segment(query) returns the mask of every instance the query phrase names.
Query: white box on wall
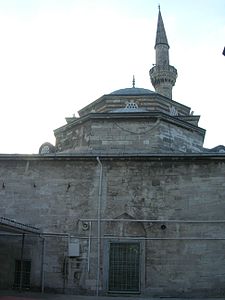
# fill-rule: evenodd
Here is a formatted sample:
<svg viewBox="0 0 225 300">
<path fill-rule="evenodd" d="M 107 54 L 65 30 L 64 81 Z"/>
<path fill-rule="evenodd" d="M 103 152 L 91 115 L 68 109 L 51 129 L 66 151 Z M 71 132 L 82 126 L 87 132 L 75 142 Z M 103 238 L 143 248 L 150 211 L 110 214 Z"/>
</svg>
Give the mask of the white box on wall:
<svg viewBox="0 0 225 300">
<path fill-rule="evenodd" d="M 71 238 L 69 242 L 68 249 L 68 256 L 71 257 L 75 257 L 80 256 L 80 243 L 79 239 L 75 239 Z"/>
</svg>

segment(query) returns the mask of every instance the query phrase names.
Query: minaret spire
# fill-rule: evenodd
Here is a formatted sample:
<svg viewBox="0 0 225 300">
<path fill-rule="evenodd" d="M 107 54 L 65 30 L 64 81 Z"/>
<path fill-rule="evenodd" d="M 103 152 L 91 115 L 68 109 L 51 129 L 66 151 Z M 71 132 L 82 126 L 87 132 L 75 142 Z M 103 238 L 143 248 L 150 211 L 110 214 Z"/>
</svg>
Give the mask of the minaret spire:
<svg viewBox="0 0 225 300">
<path fill-rule="evenodd" d="M 172 89 L 175 84 L 177 76 L 177 71 L 174 67 L 169 64 L 169 46 L 164 25 L 161 13 L 160 6 L 159 7 L 158 18 L 156 36 L 155 46 L 156 54 L 156 63 L 154 67 L 150 69 L 149 73 L 151 81 L 157 93 L 162 94 L 162 95 L 172 99 Z"/>
<path fill-rule="evenodd" d="M 155 48 L 156 50 L 156 46 L 160 44 L 164 44 L 168 46 L 169 48 L 169 45 L 167 39 L 166 32 L 165 30 L 163 21 L 160 9 L 160 5 L 159 7 L 158 19 L 157 28 L 156 37 Z"/>
</svg>

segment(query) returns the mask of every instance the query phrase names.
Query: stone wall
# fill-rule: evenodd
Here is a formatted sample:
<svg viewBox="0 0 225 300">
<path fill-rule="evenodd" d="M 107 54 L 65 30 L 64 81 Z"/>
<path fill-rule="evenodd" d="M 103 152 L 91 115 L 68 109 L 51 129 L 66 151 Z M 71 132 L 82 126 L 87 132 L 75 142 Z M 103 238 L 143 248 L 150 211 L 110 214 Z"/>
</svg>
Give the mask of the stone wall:
<svg viewBox="0 0 225 300">
<path fill-rule="evenodd" d="M 139 108 L 145 109 L 148 111 L 156 111 L 165 113 L 170 114 L 170 108 L 174 106 L 179 116 L 186 116 L 190 115 L 190 108 L 182 104 L 171 99 L 166 98 L 163 96 L 153 92 L 149 95 L 137 95 L 133 96 L 128 94 L 123 95 L 117 94 L 111 94 L 105 95 L 83 108 L 79 112 L 79 116 L 82 117 L 87 115 L 91 113 L 108 113 L 113 111 L 119 109 L 125 108 L 129 102 L 133 102 L 137 104 Z"/>
<path fill-rule="evenodd" d="M 67 127 L 56 133 L 56 147 L 58 152 L 64 151 L 81 153 L 86 151 L 111 152 L 123 153 L 124 152 L 143 153 L 191 152 L 201 152 L 204 139 L 204 131 L 198 130 L 196 126 L 184 124 L 182 121 L 169 119 L 160 115 L 156 116 L 135 117 L 135 119 L 132 118 L 132 114 L 122 118 L 111 114 L 111 115 L 99 118 L 97 117 L 91 118 L 81 124 L 80 123 L 74 124 L 74 126 Z"/>
<path fill-rule="evenodd" d="M 186 223 L 182 221 L 213 221 L 224 220 L 225 211 L 224 204 L 224 191 L 225 159 L 222 155 L 220 159 L 194 155 L 189 157 L 166 157 L 132 158 L 127 157 L 102 159 L 102 189 L 99 195 L 100 168 L 96 158 L 50 157 L 22 158 L 0 159 L 0 171 L 1 181 L 5 183 L 0 190 L 1 211 L 0 215 L 21 222 L 39 227 L 45 234 L 44 280 L 45 288 L 59 292 L 86 293 L 95 293 L 97 280 L 98 237 L 97 222 L 99 198 L 101 202 L 101 218 L 115 220 L 101 223 L 100 274 L 100 293 L 107 293 L 108 259 L 107 244 L 111 241 L 140 241 L 142 249 L 141 256 L 141 294 L 163 296 L 218 296 L 225 295 L 225 266 L 224 239 L 224 222 L 215 223 L 205 222 L 201 223 L 195 222 Z M 0 288 L 13 287 L 15 259 L 19 259 L 21 251 L 21 236 L 0 237 Z M 26 236 L 24 258 L 32 260 L 31 277 L 31 288 L 41 288 L 42 251 L 42 239 L 38 237 Z M 78 239 L 80 244 L 80 255 L 68 259 L 68 235 Z M 88 226 L 84 229 L 81 219 L 86 220 Z M 175 220 L 170 223 L 165 220 Z"/>
</svg>

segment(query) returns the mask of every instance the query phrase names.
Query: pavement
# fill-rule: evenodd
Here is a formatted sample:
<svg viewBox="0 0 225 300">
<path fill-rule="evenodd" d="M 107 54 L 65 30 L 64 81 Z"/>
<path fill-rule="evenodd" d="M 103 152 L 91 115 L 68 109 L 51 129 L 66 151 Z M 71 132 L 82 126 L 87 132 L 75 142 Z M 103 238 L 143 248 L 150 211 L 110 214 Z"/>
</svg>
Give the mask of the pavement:
<svg viewBox="0 0 225 300">
<path fill-rule="evenodd" d="M 42 299 L 49 300 L 169 300 L 201 300 L 205 299 L 210 300 L 225 300 L 225 298 L 173 298 L 169 297 L 159 298 L 144 297 L 135 295 L 127 297 L 119 296 L 89 296 L 77 295 L 55 294 L 50 293 L 26 292 L 21 292 L 9 290 L 3 290 L 5 291 L 0 291 L 0 300 L 44 300 Z"/>
</svg>

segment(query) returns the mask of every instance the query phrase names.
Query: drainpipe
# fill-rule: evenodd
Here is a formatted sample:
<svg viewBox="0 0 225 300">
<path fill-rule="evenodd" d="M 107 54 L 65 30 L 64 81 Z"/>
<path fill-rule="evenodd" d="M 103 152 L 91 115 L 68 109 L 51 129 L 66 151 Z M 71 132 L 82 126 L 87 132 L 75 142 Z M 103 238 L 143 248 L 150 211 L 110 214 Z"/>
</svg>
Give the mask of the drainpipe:
<svg viewBox="0 0 225 300">
<path fill-rule="evenodd" d="M 88 263 L 87 270 L 89 274 L 90 272 L 90 259 L 91 247 L 91 243 L 92 227 L 92 222 L 89 222 L 89 229 L 88 244 Z"/>
<path fill-rule="evenodd" d="M 45 264 L 45 243 L 46 241 L 44 237 L 42 237 L 42 255 L 41 270 L 41 293 L 44 293 L 44 280 L 45 266 L 44 268 Z"/>
<path fill-rule="evenodd" d="M 101 261 L 100 263 L 101 255 L 101 207 L 102 189 L 102 175 L 103 171 L 102 164 L 98 156 L 97 158 L 96 158 L 100 168 L 99 181 L 98 199 L 97 212 L 97 272 L 96 291 L 96 296 L 99 296 L 99 292 L 100 274 L 100 267 Z"/>
<path fill-rule="evenodd" d="M 24 232 L 22 236 L 21 251 L 21 257 L 20 272 L 20 278 L 19 285 L 19 289 L 20 293 L 22 291 L 23 283 L 23 267 L 24 251 L 24 245 L 25 235 Z"/>
</svg>

